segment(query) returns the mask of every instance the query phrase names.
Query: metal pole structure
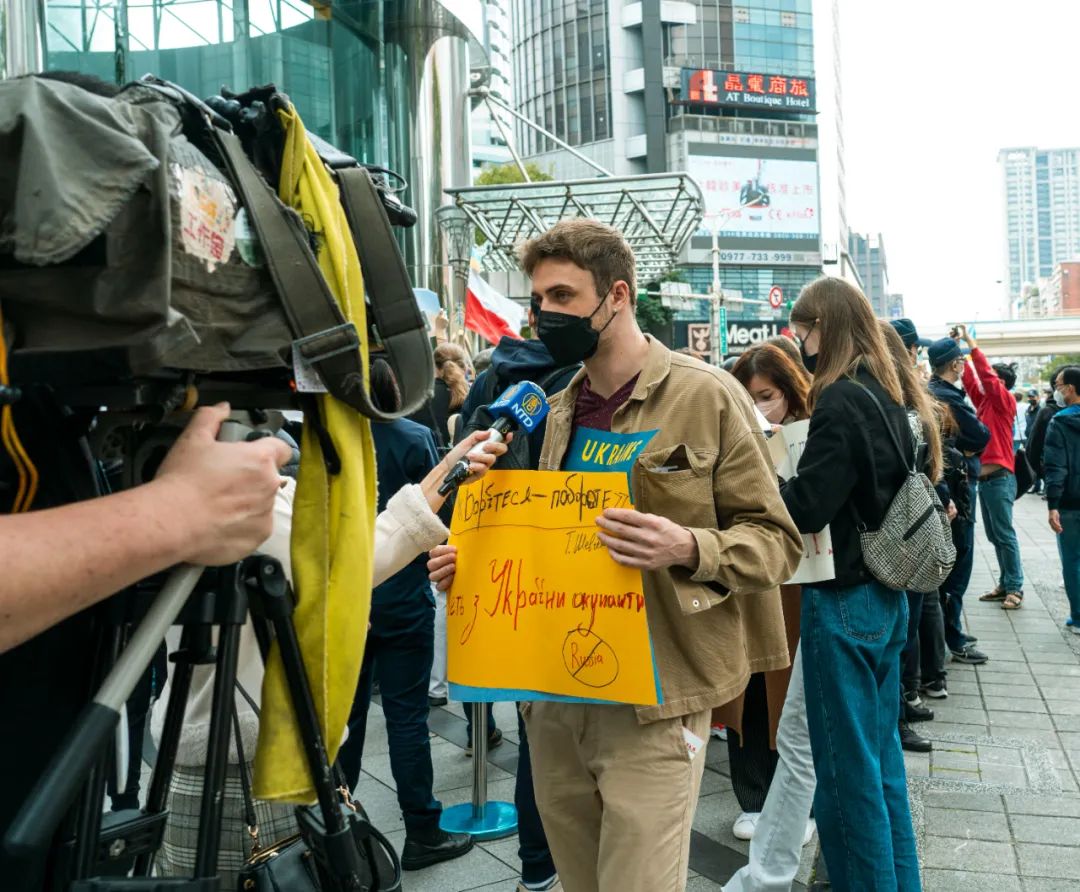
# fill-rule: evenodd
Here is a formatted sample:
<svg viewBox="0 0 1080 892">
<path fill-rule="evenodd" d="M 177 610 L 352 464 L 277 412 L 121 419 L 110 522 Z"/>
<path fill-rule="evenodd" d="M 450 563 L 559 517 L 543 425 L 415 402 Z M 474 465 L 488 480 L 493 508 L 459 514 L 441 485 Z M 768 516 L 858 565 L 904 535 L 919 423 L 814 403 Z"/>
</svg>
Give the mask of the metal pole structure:
<svg viewBox="0 0 1080 892">
<path fill-rule="evenodd" d="M 488 773 L 487 768 L 488 736 L 486 703 L 473 703 L 471 707 L 472 711 L 473 782 L 472 799 L 472 817 L 475 822 L 483 822 L 487 800 Z"/>
<path fill-rule="evenodd" d="M 721 338 L 721 313 L 723 306 L 723 294 L 720 273 L 719 229 L 720 223 L 719 217 L 713 217 L 712 224 L 712 247 L 711 251 L 713 276 L 709 301 L 710 305 L 710 329 L 711 361 L 714 366 L 719 367 L 722 363 Z"/>
<path fill-rule="evenodd" d="M 448 339 L 452 342 L 459 336 L 459 327 L 463 329 L 463 318 L 459 320 L 459 313 L 463 313 L 469 266 L 475 235 L 475 228 L 465 211 L 455 205 L 446 205 L 436 209 L 434 213 L 435 221 L 445 237 L 447 261 L 451 268 L 451 274 L 445 290 L 445 307 L 449 323 Z M 459 282 L 463 283 L 460 305 L 457 294 Z"/>
<path fill-rule="evenodd" d="M 558 137 L 538 124 L 518 112 L 498 98 L 489 93 L 486 88 L 479 88 L 477 94 L 504 110 L 525 124 L 553 141 L 561 148 L 569 152 L 575 157 L 584 162 L 605 176 L 612 176 L 611 172 Z"/>
<path fill-rule="evenodd" d="M 526 183 L 532 182 L 527 170 L 519 154 L 512 138 L 498 114 L 495 106 L 489 101 L 490 97 L 488 95 L 485 100 L 488 110 L 500 133 L 505 141 L 514 161 Z"/>
<path fill-rule="evenodd" d="M 516 833 L 518 824 L 517 812 L 513 803 L 487 800 L 488 771 L 487 763 L 488 741 L 487 703 L 475 702 L 471 704 L 472 726 L 473 788 L 471 801 L 444 809 L 440 823 L 441 828 L 450 832 L 467 833 L 479 840 L 497 839 Z"/>
<path fill-rule="evenodd" d="M 0 73 L 3 78 L 11 78 L 41 71 L 44 67 L 43 58 L 41 7 L 38 0 L 0 0 L 2 7 L 2 18 L 5 22 L 2 53 L 3 69 Z"/>
</svg>

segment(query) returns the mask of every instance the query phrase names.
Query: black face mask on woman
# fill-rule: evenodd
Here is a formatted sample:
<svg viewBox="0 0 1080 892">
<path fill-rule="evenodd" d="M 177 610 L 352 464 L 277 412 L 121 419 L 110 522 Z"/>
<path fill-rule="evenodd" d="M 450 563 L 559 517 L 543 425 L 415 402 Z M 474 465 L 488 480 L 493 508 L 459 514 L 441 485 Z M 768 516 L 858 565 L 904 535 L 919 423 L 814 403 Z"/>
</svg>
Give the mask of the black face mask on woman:
<svg viewBox="0 0 1080 892">
<path fill-rule="evenodd" d="M 609 326 L 615 315 L 614 311 L 601 330 L 595 330 L 591 324 L 591 319 L 605 303 L 608 295 L 604 297 L 592 313 L 583 317 L 571 314 L 542 310 L 538 313 L 537 328 L 537 337 L 547 348 L 557 366 L 569 365 L 589 359 L 595 354 L 598 348 L 600 334 Z"/>
<path fill-rule="evenodd" d="M 808 355 L 805 349 L 805 344 L 800 343 L 800 352 L 803 364 L 806 369 L 810 374 L 814 374 L 818 356 L 817 354 L 812 355 Z"/>
</svg>

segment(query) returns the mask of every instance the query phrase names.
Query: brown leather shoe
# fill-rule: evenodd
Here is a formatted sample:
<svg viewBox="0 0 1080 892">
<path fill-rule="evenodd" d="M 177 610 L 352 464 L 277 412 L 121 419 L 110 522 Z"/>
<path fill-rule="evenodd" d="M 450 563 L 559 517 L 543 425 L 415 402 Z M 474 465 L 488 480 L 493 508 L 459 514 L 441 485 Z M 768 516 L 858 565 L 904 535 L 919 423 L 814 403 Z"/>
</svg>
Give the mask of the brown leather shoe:
<svg viewBox="0 0 1080 892">
<path fill-rule="evenodd" d="M 985 602 L 1004 601 L 1007 595 L 1006 591 L 999 585 L 992 590 L 980 596 L 979 600 Z"/>
</svg>

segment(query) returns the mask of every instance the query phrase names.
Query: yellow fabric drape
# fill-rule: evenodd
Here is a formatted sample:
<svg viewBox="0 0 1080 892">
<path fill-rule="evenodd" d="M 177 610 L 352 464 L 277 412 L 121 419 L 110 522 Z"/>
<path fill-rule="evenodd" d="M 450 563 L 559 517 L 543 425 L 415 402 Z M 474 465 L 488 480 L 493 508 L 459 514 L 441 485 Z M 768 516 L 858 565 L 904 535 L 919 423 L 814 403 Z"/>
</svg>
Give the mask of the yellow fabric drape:
<svg viewBox="0 0 1080 892">
<path fill-rule="evenodd" d="M 333 762 L 342 741 L 360 672 L 371 601 L 376 491 L 375 456 L 369 421 L 354 409 L 326 394 L 317 396 L 320 414 L 341 459 L 341 473 L 328 476 L 320 445 L 310 424 L 304 425 L 291 540 L 292 574 L 297 603 L 294 619 L 329 759 Z M 354 323 L 360 335 L 363 369 L 368 369 L 366 312 L 360 264 L 335 183 L 310 143 L 300 117 L 292 110 L 277 112 L 286 135 L 278 197 L 301 214 L 314 235 L 320 267 L 346 318 Z M 316 797 L 293 712 L 277 647 L 270 654 L 262 690 L 262 716 L 254 770 L 254 795 L 260 799 L 309 803 Z"/>
</svg>

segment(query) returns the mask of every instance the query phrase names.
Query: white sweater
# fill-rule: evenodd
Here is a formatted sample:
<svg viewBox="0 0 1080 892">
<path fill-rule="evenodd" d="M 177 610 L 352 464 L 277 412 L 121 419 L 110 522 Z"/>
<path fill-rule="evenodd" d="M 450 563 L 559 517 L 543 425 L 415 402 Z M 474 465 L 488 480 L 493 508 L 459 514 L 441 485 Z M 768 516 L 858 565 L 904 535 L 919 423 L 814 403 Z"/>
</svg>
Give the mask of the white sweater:
<svg viewBox="0 0 1080 892">
<path fill-rule="evenodd" d="M 378 585 L 403 568 L 418 555 L 445 541 L 448 531 L 429 506 L 419 486 L 410 484 L 394 495 L 376 520 L 374 554 L 375 563 L 373 584 Z M 176 762 L 180 765 L 201 766 L 205 764 L 213 693 L 214 666 L 195 666 Z M 287 575 L 291 578 L 290 543 L 292 506 L 295 493 L 295 481 L 289 480 L 287 486 L 279 492 L 275 508 L 273 532 L 260 551 L 280 561 Z M 261 701 L 263 663 L 250 619 L 241 630 L 237 674 L 238 681 L 257 704 Z M 248 760 L 253 759 L 258 731 L 258 719 L 243 696 L 237 692 L 236 702 L 245 755 Z M 156 743 L 160 742 L 172 679 L 170 668 L 170 677 L 153 711 L 150 727 Z M 165 638 L 170 654 L 180 646 L 181 627 L 173 627 Z M 230 762 L 238 762 L 235 744 L 230 741 Z"/>
</svg>

